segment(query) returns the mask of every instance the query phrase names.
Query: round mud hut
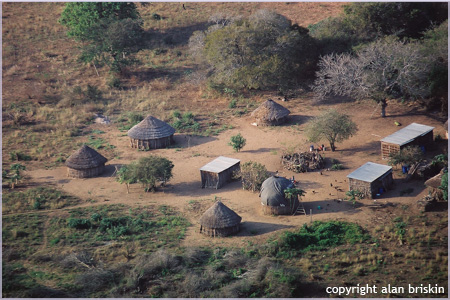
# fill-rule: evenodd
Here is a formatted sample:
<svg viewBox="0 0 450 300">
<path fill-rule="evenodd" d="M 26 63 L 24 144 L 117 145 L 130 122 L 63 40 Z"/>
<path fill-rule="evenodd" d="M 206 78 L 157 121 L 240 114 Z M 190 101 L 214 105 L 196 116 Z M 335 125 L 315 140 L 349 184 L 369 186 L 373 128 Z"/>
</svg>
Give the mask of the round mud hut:
<svg viewBox="0 0 450 300">
<path fill-rule="evenodd" d="M 263 103 L 256 109 L 251 113 L 251 117 L 255 118 L 255 123 L 259 126 L 270 126 L 282 124 L 286 122 L 290 111 L 286 108 L 272 100 L 273 99 L 269 99 Z"/>
<path fill-rule="evenodd" d="M 238 215 L 232 210 L 226 206 L 220 201 L 217 201 L 214 205 L 207 210 L 205 212 L 200 219 L 200 233 L 210 236 L 215 237 L 221 237 L 230 235 L 236 233 L 240 230 L 240 223 L 242 218 Z"/>
<path fill-rule="evenodd" d="M 173 136 L 176 130 L 168 124 L 152 116 L 148 116 L 142 121 L 134 126 L 128 131 L 128 135 L 130 138 L 131 148 L 137 148 L 143 150 L 163 148 L 170 146 L 173 142 Z"/>
<path fill-rule="evenodd" d="M 103 173 L 105 168 L 105 164 L 107 161 L 107 159 L 99 153 L 85 144 L 80 149 L 76 151 L 67 159 L 65 163 L 68 168 L 68 172 L 67 173 L 68 177 L 79 178 L 88 178 L 97 176 Z"/>
<path fill-rule="evenodd" d="M 261 203 L 263 207 L 263 213 L 270 215 L 285 215 L 294 213 L 299 204 L 298 200 L 293 201 L 293 202 L 288 199 L 286 199 L 285 195 L 284 190 L 288 188 L 295 188 L 294 184 L 287 178 L 275 176 L 271 176 L 265 180 L 262 184 L 260 193 Z"/>
</svg>

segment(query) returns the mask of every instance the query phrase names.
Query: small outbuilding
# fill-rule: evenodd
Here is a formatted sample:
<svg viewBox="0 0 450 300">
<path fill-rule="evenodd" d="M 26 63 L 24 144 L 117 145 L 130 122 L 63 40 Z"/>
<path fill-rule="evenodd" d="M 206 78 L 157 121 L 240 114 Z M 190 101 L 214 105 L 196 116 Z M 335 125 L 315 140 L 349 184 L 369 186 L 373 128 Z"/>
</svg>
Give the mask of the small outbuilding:
<svg viewBox="0 0 450 300">
<path fill-rule="evenodd" d="M 219 157 L 200 168 L 202 188 L 214 188 L 218 189 L 222 187 L 226 183 L 232 180 L 233 173 L 240 170 L 240 160 L 223 156 L 219 156 Z"/>
<path fill-rule="evenodd" d="M 286 122 L 290 111 L 286 108 L 272 100 L 273 99 L 269 99 L 263 103 L 256 109 L 251 113 L 251 117 L 255 119 L 256 124 L 260 126 L 267 126 L 278 125 Z"/>
<path fill-rule="evenodd" d="M 107 161 L 107 159 L 95 150 L 84 144 L 80 149 L 76 151 L 66 160 L 65 165 L 69 168 L 67 173 L 68 177 L 79 178 L 88 178 L 97 176 L 103 173 L 105 168 L 105 164 Z"/>
<path fill-rule="evenodd" d="M 220 201 L 216 201 L 209 209 L 207 209 L 200 219 L 200 233 L 210 236 L 214 237 L 218 237 L 227 236 L 239 232 L 242 218 L 232 210 L 226 206 Z"/>
<path fill-rule="evenodd" d="M 155 149 L 164 148 L 170 146 L 173 142 L 173 136 L 175 132 L 174 128 L 168 124 L 152 116 L 147 116 L 144 120 L 139 123 L 131 128 L 128 132 L 128 136 L 130 137 L 130 143 L 132 148 L 136 148 L 144 150 L 151 149 Z"/>
<path fill-rule="evenodd" d="M 424 150 L 431 146 L 433 142 L 433 133 L 434 127 L 429 126 L 415 123 L 409 125 L 386 137 L 381 140 L 381 151 L 383 159 L 388 159 L 391 154 L 397 153 L 402 149 L 406 147 L 415 145 L 419 146 Z"/>
<path fill-rule="evenodd" d="M 392 187 L 393 183 L 392 171 L 392 167 L 371 162 L 368 162 L 348 175 L 347 176 L 349 179 L 349 190 L 356 190 L 363 193 L 367 197 L 371 199 L 375 198 L 377 194 L 381 194 Z"/>
<path fill-rule="evenodd" d="M 275 215 L 285 215 L 294 213 L 299 204 L 298 199 L 292 201 L 288 199 L 286 199 L 284 191 L 289 188 L 293 188 L 295 187 L 291 180 L 283 177 L 275 176 L 271 176 L 264 181 L 261 186 L 260 196 L 264 214 Z"/>
</svg>

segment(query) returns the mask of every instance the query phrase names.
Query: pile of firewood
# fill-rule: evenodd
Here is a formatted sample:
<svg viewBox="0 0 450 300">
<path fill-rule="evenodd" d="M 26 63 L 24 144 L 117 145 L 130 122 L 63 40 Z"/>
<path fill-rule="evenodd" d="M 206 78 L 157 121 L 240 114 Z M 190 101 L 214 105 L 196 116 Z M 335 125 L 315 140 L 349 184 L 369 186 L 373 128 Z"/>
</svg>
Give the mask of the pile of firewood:
<svg viewBox="0 0 450 300">
<path fill-rule="evenodd" d="M 324 168 L 324 160 L 320 154 L 316 151 L 311 152 L 291 153 L 283 154 L 281 158 L 281 163 L 284 168 L 291 171 L 298 173 L 303 172 L 307 172 L 317 170 Z"/>
</svg>

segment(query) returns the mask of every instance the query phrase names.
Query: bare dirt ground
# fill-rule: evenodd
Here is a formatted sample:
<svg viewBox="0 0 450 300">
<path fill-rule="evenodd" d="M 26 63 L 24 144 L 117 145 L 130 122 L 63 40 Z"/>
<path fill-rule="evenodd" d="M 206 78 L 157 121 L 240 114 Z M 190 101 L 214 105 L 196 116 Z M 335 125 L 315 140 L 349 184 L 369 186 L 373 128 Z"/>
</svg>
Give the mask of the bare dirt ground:
<svg viewBox="0 0 450 300">
<path fill-rule="evenodd" d="M 280 103 L 291 110 L 291 119 L 288 125 L 276 127 L 252 127 L 250 117 L 236 118 L 229 121 L 234 127 L 215 137 L 190 136 L 182 134 L 175 134 L 176 148 L 161 149 L 144 152 L 129 148 L 128 138 L 113 125 L 92 125 L 92 129 L 100 129 L 106 132 L 101 137 L 116 147 L 119 157 L 111 158 L 107 164 L 107 170 L 102 177 L 87 179 L 72 179 L 67 177 L 65 167 L 47 170 L 39 169 L 27 171 L 33 185 L 52 185 L 87 201 L 82 206 L 122 203 L 133 206 L 144 206 L 149 204 L 168 205 L 179 209 L 192 224 L 183 242 L 184 246 L 244 246 L 249 241 L 256 243 L 264 241 L 271 235 L 288 228 L 295 228 L 311 220 L 311 215 L 281 216 L 263 215 L 258 194 L 242 190 L 240 182 L 233 182 L 218 190 L 212 189 L 201 189 L 199 168 L 220 155 L 236 158 L 244 162 L 252 160 L 264 164 L 270 172 L 278 172 L 280 176 L 290 177 L 295 176 L 299 187 L 307 191 L 302 201 L 308 214 L 312 210 L 312 220 L 347 220 L 371 227 L 396 217 L 385 208 L 382 214 L 368 207 L 374 200 L 363 200 L 355 207 L 348 201 L 336 201 L 344 198 L 348 187 L 346 176 L 361 165 L 368 161 L 385 164 L 380 155 L 380 139 L 398 130 L 393 121 L 399 121 L 403 127 L 413 122 L 420 123 L 436 127 L 434 133 L 445 137 L 445 130 L 442 123 L 430 117 L 416 112 L 413 107 L 392 103 L 388 107 L 388 117 L 384 118 L 379 117 L 373 102 L 349 103 L 315 106 L 311 99 L 294 99 Z M 311 143 L 307 142 L 303 130 L 308 119 L 331 107 L 349 113 L 358 125 L 359 131 L 355 136 L 339 144 L 336 152 L 327 151 L 323 153 L 326 157 L 338 159 L 347 169 L 339 171 L 312 172 L 297 174 L 281 168 L 280 157 L 284 149 L 296 146 L 306 152 Z M 156 154 L 166 157 L 174 162 L 173 178 L 166 187 L 155 193 L 145 193 L 140 185 L 133 185 L 127 195 L 125 185 L 118 184 L 112 176 L 117 165 L 126 164 L 131 161 L 150 154 Z M 234 237 L 215 239 L 198 234 L 199 227 L 198 220 L 201 215 L 214 201 L 216 197 L 242 217 L 242 231 Z M 410 211 L 417 210 L 416 201 L 428 193 L 422 181 L 405 182 L 398 170 L 394 170 L 395 188 L 385 193 L 378 203 L 391 203 L 395 205 L 408 205 Z M 231 136 L 240 132 L 248 142 L 241 152 L 235 153 L 227 144 Z M 399 196 L 401 191 L 410 188 L 415 189 L 411 194 Z M 343 190 L 338 192 L 337 187 Z"/>
</svg>

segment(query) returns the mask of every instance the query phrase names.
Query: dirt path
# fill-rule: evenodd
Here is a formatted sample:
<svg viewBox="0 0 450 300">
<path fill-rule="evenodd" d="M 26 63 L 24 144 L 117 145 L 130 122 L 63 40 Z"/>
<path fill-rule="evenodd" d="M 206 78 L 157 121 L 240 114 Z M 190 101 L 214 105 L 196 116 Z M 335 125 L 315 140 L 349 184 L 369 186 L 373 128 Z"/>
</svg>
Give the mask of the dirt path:
<svg viewBox="0 0 450 300">
<path fill-rule="evenodd" d="M 295 176 L 301 188 L 307 192 L 303 200 L 306 211 L 313 213 L 312 220 L 346 220 L 372 226 L 377 223 L 382 224 L 386 220 L 379 220 L 374 211 L 366 206 L 354 207 L 350 202 L 340 202 L 335 199 L 343 199 L 348 188 L 346 177 L 353 170 L 368 161 L 386 164 L 381 158 L 379 140 L 399 129 L 394 124 L 394 120 L 406 125 L 412 122 L 422 123 L 436 127 L 435 134 L 443 132 L 442 124 L 423 115 L 411 115 L 407 107 L 390 105 L 391 112 L 396 111 L 395 115 L 382 119 L 376 116 L 370 118 L 374 107 L 371 102 L 358 104 L 358 109 L 354 108 L 354 103 L 329 105 L 343 111 L 352 111 L 352 118 L 358 124 L 359 132 L 349 140 L 337 145 L 339 151 L 323 153 L 327 157 L 338 159 L 347 169 L 339 171 L 326 171 L 321 174 L 317 172 L 298 174 L 281 169 L 280 156 L 283 150 L 297 145 L 305 151 L 310 147 L 303 133 L 304 126 L 308 119 L 320 113 L 323 107 L 313 105 L 307 100 L 296 99 L 282 104 L 292 111 L 291 122 L 286 126 L 264 128 L 252 126 L 249 118 L 235 118 L 229 122 L 235 127 L 214 137 L 197 137 L 180 134 L 175 134 L 176 148 L 152 150 L 151 153 L 166 157 L 174 162 L 173 178 L 163 190 L 156 193 L 144 193 L 140 185 L 133 185 L 127 195 L 125 185 L 120 185 L 112 176 L 116 165 L 126 164 L 133 160 L 151 154 L 129 148 L 127 137 L 123 135 L 113 126 L 92 125 L 93 129 L 100 128 L 106 133 L 101 136 L 110 143 L 116 146 L 118 156 L 109 160 L 106 172 L 102 177 L 87 179 L 77 179 L 67 178 L 65 167 L 48 170 L 32 170 L 27 173 L 36 185 L 52 185 L 85 200 L 79 207 L 104 204 L 114 204 L 121 203 L 132 206 L 159 205 L 169 205 L 184 213 L 193 225 L 188 230 L 183 244 L 187 246 L 192 245 L 244 245 L 249 241 L 255 243 L 266 240 L 268 236 L 282 229 L 295 228 L 310 221 L 311 217 L 303 215 L 293 216 L 268 216 L 262 214 L 260 201 L 257 193 L 243 191 L 239 182 L 233 182 L 218 190 L 212 189 L 201 189 L 199 168 L 218 156 L 222 155 L 240 159 L 242 163 L 251 160 L 263 163 L 270 172 L 278 171 L 281 176 L 290 177 Z M 238 213 L 242 218 L 242 230 L 238 235 L 224 239 L 211 239 L 198 233 L 198 220 L 202 212 L 210 206 L 219 197 L 223 203 Z M 397 205 L 406 205 L 415 210 L 415 202 L 426 193 L 423 183 L 415 182 L 405 183 L 397 179 L 395 189 L 387 193 L 377 203 L 393 203 Z M 248 141 L 242 152 L 236 153 L 227 144 L 231 136 L 240 132 Z M 414 190 L 412 194 L 399 197 L 401 191 L 410 188 Z M 196 202 L 200 207 L 196 210 L 189 209 Z M 364 205 L 373 204 L 373 201 L 363 200 Z M 398 177 L 395 170 L 394 178 Z"/>
</svg>

